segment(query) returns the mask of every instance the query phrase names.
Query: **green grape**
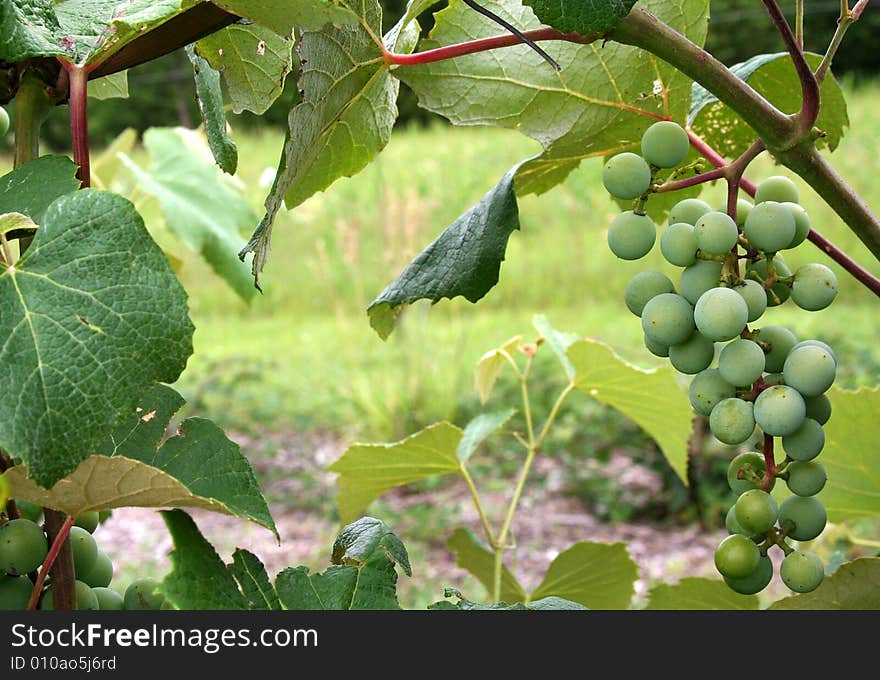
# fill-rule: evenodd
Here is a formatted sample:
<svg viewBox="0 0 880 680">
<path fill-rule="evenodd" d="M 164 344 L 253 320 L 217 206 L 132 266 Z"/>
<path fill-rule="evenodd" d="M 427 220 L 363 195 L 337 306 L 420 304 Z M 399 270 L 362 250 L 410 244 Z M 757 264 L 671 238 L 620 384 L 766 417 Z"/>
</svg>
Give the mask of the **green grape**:
<svg viewBox="0 0 880 680">
<path fill-rule="evenodd" d="M 678 223 L 686 223 L 691 225 L 695 225 L 698 219 L 703 215 L 712 211 L 711 206 L 702 200 L 695 198 L 687 198 L 677 203 L 671 210 L 668 217 L 668 224 L 671 225 Z"/>
<path fill-rule="evenodd" d="M 42 529 L 35 523 L 26 519 L 13 519 L 0 527 L 0 573 L 4 572 L 13 576 L 19 576 L 36 570 L 44 561 L 48 552 L 48 542 Z"/>
<path fill-rule="evenodd" d="M 832 408 L 830 400 L 826 395 L 822 394 L 815 397 L 809 397 L 805 399 L 807 417 L 817 421 L 820 425 L 824 425 L 830 419 Z"/>
<path fill-rule="evenodd" d="M 797 203 L 789 202 L 782 202 L 783 205 L 790 210 L 795 221 L 795 235 L 791 242 L 788 244 L 787 249 L 793 248 L 801 244 L 807 237 L 811 228 L 811 223 L 808 215 L 805 209 Z"/>
<path fill-rule="evenodd" d="M 26 610 L 28 605 L 33 585 L 28 577 L 20 576 L 8 576 L 0 574 L 0 611 L 17 610 Z"/>
<path fill-rule="evenodd" d="M 6 135 L 9 129 L 10 123 L 10 119 L 8 114 L 4 107 L 0 107 L 0 138 Z"/>
<path fill-rule="evenodd" d="M 124 609 L 124 598 L 116 591 L 107 587 L 94 587 L 93 591 L 98 600 L 99 610 L 106 611 L 115 611 Z"/>
<path fill-rule="evenodd" d="M 782 326 L 774 325 L 768 325 L 761 328 L 757 335 L 757 340 L 765 345 L 765 370 L 769 373 L 782 372 L 786 357 L 798 342 L 796 336 L 788 329 Z"/>
<path fill-rule="evenodd" d="M 704 253 L 718 256 L 728 254 L 736 244 L 739 234 L 735 221 L 723 212 L 714 211 L 705 214 L 697 222 L 694 229 L 699 249 Z"/>
<path fill-rule="evenodd" d="M 127 588 L 124 595 L 125 610 L 159 610 L 165 600 L 164 596 L 160 593 L 156 592 L 161 583 L 153 579 L 148 577 L 135 580 Z"/>
<path fill-rule="evenodd" d="M 661 253 L 668 262 L 674 265 L 684 267 L 691 265 L 696 261 L 697 241 L 693 225 L 681 222 L 668 226 L 661 235 L 660 242 Z"/>
<path fill-rule="evenodd" d="M 740 295 L 730 288 L 716 287 L 704 293 L 698 300 L 694 309 L 694 321 L 700 333 L 714 341 L 727 341 L 739 335 L 745 327 L 748 314 L 748 309 L 745 301 Z"/>
<path fill-rule="evenodd" d="M 759 534 L 751 535 L 742 528 L 737 521 L 735 513 L 736 508 L 733 504 L 729 509 L 725 517 L 725 525 L 730 534 L 740 534 L 748 536 L 754 543 L 762 543 L 766 537 L 765 534 Z"/>
<path fill-rule="evenodd" d="M 112 579 L 114 571 L 113 565 L 108 555 L 99 549 L 93 567 L 87 572 L 82 575 L 79 579 L 93 587 L 105 587 L 109 585 Z"/>
<path fill-rule="evenodd" d="M 698 260 L 693 264 L 684 269 L 679 281 L 679 286 L 681 293 L 691 304 L 695 304 L 703 293 L 719 285 L 723 263 L 710 260 Z"/>
<path fill-rule="evenodd" d="M 763 379 L 765 386 L 780 385 L 784 384 L 784 381 L 782 373 L 766 373 L 763 377 Z"/>
<path fill-rule="evenodd" d="M 753 407 L 751 403 L 737 398 L 726 398 L 717 403 L 711 411 L 709 421 L 710 429 L 715 437 L 723 443 L 730 445 L 738 445 L 747 440 L 753 433 L 755 429 L 755 422 L 753 412 Z"/>
<path fill-rule="evenodd" d="M 770 201 L 777 202 L 786 202 L 799 203 L 799 191 L 797 186 L 790 178 L 783 176 L 772 176 L 765 179 L 757 185 L 755 197 L 755 202 L 758 203 Z"/>
<path fill-rule="evenodd" d="M 792 347 L 792 351 L 803 346 L 813 346 L 820 347 L 830 355 L 837 365 L 837 358 L 832 348 L 828 344 L 816 339 L 809 339 L 797 343 Z"/>
<path fill-rule="evenodd" d="M 803 497 L 794 495 L 785 499 L 779 506 L 779 519 L 780 527 L 788 530 L 787 536 L 793 540 L 802 541 L 809 541 L 819 536 L 824 529 L 827 522 L 827 516 L 825 508 L 821 501 L 815 496 Z"/>
<path fill-rule="evenodd" d="M 652 220 L 646 215 L 639 215 L 630 210 L 617 215 L 610 225 L 607 236 L 607 241 L 610 249 L 618 257 L 625 260 L 636 260 L 646 255 L 654 245 L 656 238 L 656 228 Z"/>
<path fill-rule="evenodd" d="M 694 410 L 703 415 L 709 416 L 716 405 L 723 400 L 735 396 L 735 387 L 723 379 L 717 369 L 707 369 L 694 376 L 689 388 L 689 399 Z"/>
<path fill-rule="evenodd" d="M 753 205 L 752 201 L 742 198 L 737 199 L 736 223 L 738 227 L 742 227 Z M 727 213 L 727 206 L 726 203 L 723 205 L 718 207 L 717 211 L 720 212 Z"/>
<path fill-rule="evenodd" d="M 740 387 L 750 386 L 762 376 L 765 366 L 765 353 L 758 344 L 750 340 L 741 338 L 732 341 L 722 349 L 720 354 L 718 368 L 721 375 L 727 382 Z"/>
<path fill-rule="evenodd" d="M 770 288 L 765 290 L 767 307 L 777 306 L 788 300 L 791 294 L 791 286 L 783 280 L 792 276 L 791 270 L 782 258 L 778 255 L 772 259 L 777 280 Z M 769 266 L 766 258 L 748 263 L 746 277 L 762 284 L 769 278 Z"/>
<path fill-rule="evenodd" d="M 788 477 L 786 481 L 788 487 L 795 495 L 807 497 L 817 495 L 824 487 L 827 480 L 827 474 L 824 465 L 816 461 L 796 461 L 789 464 L 787 468 Z"/>
<path fill-rule="evenodd" d="M 751 210 L 743 226 L 743 233 L 751 246 L 766 253 L 774 253 L 787 247 L 795 237 L 796 233 L 795 219 L 790 210 L 780 203 L 773 201 L 757 203 Z"/>
<path fill-rule="evenodd" d="M 735 494 L 740 495 L 749 490 L 758 488 L 758 485 L 749 479 L 743 477 L 739 477 L 740 470 L 752 473 L 752 476 L 758 479 L 763 479 L 766 470 L 764 457 L 760 453 L 754 452 L 745 452 L 736 456 L 731 462 L 728 468 L 727 475 L 728 484 Z M 775 476 L 771 482 L 771 489 L 775 484 Z"/>
<path fill-rule="evenodd" d="M 79 580 L 75 581 L 76 610 L 99 610 L 99 605 L 98 599 L 91 587 Z M 44 594 L 40 605 L 40 609 L 45 610 L 52 610 L 54 606 L 51 586 Z"/>
<path fill-rule="evenodd" d="M 98 555 L 98 550 L 96 542 L 92 535 L 87 531 L 81 527 L 73 526 L 70 531 L 69 538 L 73 554 L 75 570 L 78 576 L 87 574 L 95 565 Z"/>
<path fill-rule="evenodd" d="M 782 444 L 787 456 L 796 461 L 809 461 L 815 458 L 821 451 L 825 443 L 825 434 L 821 424 L 810 416 L 810 400 L 806 400 L 807 405 L 806 409 L 807 415 L 802 425 L 792 433 L 782 438 Z"/>
<path fill-rule="evenodd" d="M 99 523 L 102 524 L 108 520 L 112 515 L 112 510 L 101 510 L 98 512 L 99 516 Z"/>
<path fill-rule="evenodd" d="M 740 534 L 734 534 L 723 539 L 716 549 L 714 556 L 716 568 L 722 576 L 730 578 L 742 578 L 748 576 L 757 568 L 760 557 L 760 553 L 756 544 L 747 537 Z"/>
<path fill-rule="evenodd" d="M 648 127 L 641 139 L 641 150 L 644 157 L 649 163 L 661 168 L 671 168 L 680 164 L 686 157 L 690 149 L 690 142 L 687 134 L 681 126 L 671 121 L 660 121 Z"/>
<path fill-rule="evenodd" d="M 637 198 L 646 192 L 651 182 L 651 171 L 647 163 L 642 157 L 630 152 L 626 152 L 615 155 L 608 160 L 603 168 L 603 184 L 608 192 L 616 198 L 625 200 Z"/>
<path fill-rule="evenodd" d="M 838 281 L 833 271 L 826 266 L 818 263 L 811 263 L 799 267 L 795 274 L 791 290 L 791 298 L 799 308 L 809 311 L 818 311 L 829 306 L 836 296 L 838 288 Z"/>
<path fill-rule="evenodd" d="M 803 550 L 798 550 L 791 553 L 784 558 L 780 568 L 780 576 L 787 587 L 796 592 L 801 593 L 810 592 L 818 588 L 824 577 L 824 568 L 821 560 L 813 551 Z"/>
<path fill-rule="evenodd" d="M 757 320 L 764 314 L 768 303 L 766 291 L 760 283 L 751 279 L 747 279 L 741 284 L 735 285 L 732 289 L 742 296 L 747 305 L 748 313 L 747 321 L 752 322 Z"/>
<path fill-rule="evenodd" d="M 669 346 L 668 354 L 671 364 L 679 371 L 686 374 L 695 374 L 707 368 L 714 358 L 714 343 L 699 333 L 693 333 L 689 339 L 680 344 Z"/>
<path fill-rule="evenodd" d="M 799 391 L 803 397 L 815 397 L 827 391 L 833 383 L 836 373 L 836 363 L 832 356 L 821 347 L 813 345 L 806 345 L 792 350 L 786 358 L 783 368 L 785 384 Z"/>
<path fill-rule="evenodd" d="M 652 271 L 642 271 L 635 275 L 627 284 L 624 295 L 626 307 L 636 316 L 640 316 L 646 303 L 655 296 L 664 293 L 674 293 L 674 286 L 670 279 L 660 272 Z"/>
<path fill-rule="evenodd" d="M 26 500 L 16 499 L 16 504 L 20 517 L 37 523 L 41 520 L 43 513 L 42 507 L 36 504 Z"/>
<path fill-rule="evenodd" d="M 691 336 L 694 330 L 693 309 L 686 299 L 674 293 L 664 293 L 654 297 L 648 301 L 643 310 L 641 316 L 643 331 L 655 342 L 669 346 L 682 343 Z"/>
<path fill-rule="evenodd" d="M 802 395 L 795 389 L 787 385 L 774 385 L 762 391 L 754 402 L 754 414 L 757 425 L 762 429 L 765 434 L 782 437 L 793 433 L 801 426 L 805 418 L 805 406 Z"/>
<path fill-rule="evenodd" d="M 94 533 L 98 526 L 99 520 L 98 512 L 94 511 L 92 512 L 87 512 L 83 513 L 76 518 L 74 525 L 84 529 L 90 533 Z"/>
<path fill-rule="evenodd" d="M 741 495 L 735 505 L 736 520 L 743 529 L 752 534 L 761 534 L 766 532 L 775 525 L 778 514 L 778 506 L 774 498 L 764 491 L 759 489 L 751 489 Z"/>
<path fill-rule="evenodd" d="M 725 583 L 733 590 L 738 593 L 746 595 L 756 594 L 766 588 L 773 576 L 773 568 L 772 561 L 766 555 L 762 555 L 759 560 L 758 565 L 752 573 L 742 578 L 724 578 Z"/>
<path fill-rule="evenodd" d="M 649 351 L 656 356 L 665 358 L 669 356 L 669 346 L 652 340 L 646 333 L 644 336 L 644 344 Z"/>
</svg>

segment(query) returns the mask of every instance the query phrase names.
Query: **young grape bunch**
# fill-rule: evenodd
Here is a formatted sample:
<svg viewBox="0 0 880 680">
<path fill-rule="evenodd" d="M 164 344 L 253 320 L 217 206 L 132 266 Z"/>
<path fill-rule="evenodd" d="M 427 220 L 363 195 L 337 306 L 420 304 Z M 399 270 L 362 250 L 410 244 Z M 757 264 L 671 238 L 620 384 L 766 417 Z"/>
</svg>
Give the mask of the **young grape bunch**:
<svg viewBox="0 0 880 680">
<path fill-rule="evenodd" d="M 827 517 L 818 497 L 828 478 L 818 457 L 825 443 L 823 427 L 832 414 L 827 393 L 837 374 L 837 359 L 832 348 L 817 339 L 800 341 L 790 328 L 761 322 L 768 310 L 790 301 L 805 312 L 818 311 L 833 303 L 839 287 L 832 269 L 816 262 L 791 271 L 780 252 L 803 244 L 812 228 L 808 214 L 799 204 L 798 186 L 784 176 L 770 177 L 758 184 L 754 203 L 739 197 L 730 213 L 695 198 L 684 199 L 671 208 L 667 225 L 659 235 L 645 208 L 658 186 L 658 173 L 682 163 L 687 155 L 687 133 L 673 122 L 665 121 L 649 127 L 642 139 L 641 156 L 629 152 L 613 157 L 606 165 L 606 187 L 615 198 L 634 198 L 633 208 L 616 217 L 608 234 L 609 249 L 622 260 L 639 260 L 650 252 L 658 239 L 663 260 L 681 271 L 676 284 L 668 271 L 645 270 L 635 274 L 624 292 L 626 308 L 641 319 L 646 348 L 655 356 L 666 357 L 679 372 L 692 377 L 688 395 L 694 411 L 708 418 L 709 431 L 724 445 L 751 449 L 734 457 L 727 478 L 737 498 L 725 522 L 731 535 L 718 546 L 714 563 L 727 584 L 738 593 L 753 594 L 765 589 L 774 574 L 768 551 L 777 546 L 786 556 L 780 571 L 780 579 L 794 592 L 808 592 L 820 586 L 824 571 L 819 557 L 790 543 L 815 539 L 824 529 Z M 769 493 L 780 478 L 792 495 L 778 503 Z"/>
</svg>

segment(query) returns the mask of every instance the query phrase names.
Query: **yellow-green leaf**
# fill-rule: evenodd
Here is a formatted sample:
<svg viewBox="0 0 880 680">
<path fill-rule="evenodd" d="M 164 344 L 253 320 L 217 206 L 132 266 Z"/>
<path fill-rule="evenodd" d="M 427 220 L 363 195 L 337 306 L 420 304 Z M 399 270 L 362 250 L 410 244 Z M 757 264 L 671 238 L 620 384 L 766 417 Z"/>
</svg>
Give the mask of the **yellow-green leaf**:
<svg viewBox="0 0 880 680">
<path fill-rule="evenodd" d="M 506 361 L 505 355 L 512 356 L 522 337 L 516 335 L 508 340 L 499 347 L 485 353 L 476 364 L 474 375 L 474 381 L 475 389 L 479 396 L 481 403 L 488 401 L 492 389 Z"/>
<path fill-rule="evenodd" d="M 771 605 L 770 610 L 880 610 L 880 558 L 861 558 L 841 566 L 814 591 L 781 599 Z"/>
<path fill-rule="evenodd" d="M 456 566 L 464 569 L 476 577 L 483 585 L 490 594 L 493 590 L 494 576 L 494 555 L 488 551 L 470 529 L 464 528 L 457 528 L 446 542 L 446 547 L 455 554 Z M 527 600 L 528 596 L 525 590 L 506 566 L 502 565 L 500 600 L 510 603 L 523 602 Z"/>
<path fill-rule="evenodd" d="M 756 595 L 741 595 L 732 590 L 722 580 L 692 577 L 682 579 L 676 584 L 659 583 L 651 589 L 649 596 L 648 610 L 754 610 L 759 608 L 759 601 Z"/>
</svg>

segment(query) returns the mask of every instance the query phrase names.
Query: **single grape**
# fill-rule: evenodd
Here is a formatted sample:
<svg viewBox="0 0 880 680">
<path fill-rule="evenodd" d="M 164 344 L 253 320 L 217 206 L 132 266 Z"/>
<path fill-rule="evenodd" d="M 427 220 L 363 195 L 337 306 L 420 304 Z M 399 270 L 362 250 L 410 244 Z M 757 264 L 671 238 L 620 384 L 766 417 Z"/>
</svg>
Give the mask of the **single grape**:
<svg viewBox="0 0 880 680">
<path fill-rule="evenodd" d="M 39 524 L 43 514 L 42 507 L 32 502 L 20 499 L 16 499 L 16 504 L 20 517 Z"/>
<path fill-rule="evenodd" d="M 833 383 L 836 373 L 836 363 L 832 355 L 819 346 L 811 345 L 805 345 L 791 351 L 784 362 L 783 373 L 786 384 L 795 389 L 805 397 L 815 397 L 827 391 Z"/>
<path fill-rule="evenodd" d="M 750 340 L 741 338 L 734 340 L 724 347 L 720 354 L 718 368 L 721 375 L 727 382 L 740 387 L 750 386 L 762 376 L 765 366 L 765 353 L 758 344 Z"/>
<path fill-rule="evenodd" d="M 791 553 L 784 558 L 780 568 L 780 576 L 787 587 L 796 592 L 801 593 L 810 592 L 818 588 L 824 577 L 824 568 L 821 560 L 813 551 L 803 550 L 798 550 Z"/>
<path fill-rule="evenodd" d="M 797 203 L 789 202 L 781 202 L 791 213 L 795 221 L 795 235 L 791 242 L 788 244 L 787 249 L 793 248 L 801 244 L 807 237 L 811 228 L 811 223 L 808 215 L 805 209 Z"/>
<path fill-rule="evenodd" d="M 81 527 L 73 526 L 70 531 L 69 538 L 73 554 L 75 570 L 80 581 L 82 576 L 88 573 L 95 565 L 98 555 L 98 550 L 96 542 L 92 535 L 87 531 Z"/>
<path fill-rule="evenodd" d="M 809 397 L 805 399 L 807 417 L 816 421 L 818 424 L 823 425 L 830 419 L 832 408 L 830 400 L 826 395 L 822 394 L 815 397 Z"/>
<path fill-rule="evenodd" d="M 708 368 L 714 358 L 714 343 L 700 333 L 693 333 L 689 339 L 680 344 L 669 346 L 668 353 L 671 364 L 680 372 L 692 375 Z"/>
<path fill-rule="evenodd" d="M 801 426 L 805 418 L 805 406 L 802 395 L 795 389 L 787 385 L 774 385 L 762 391 L 754 402 L 754 414 L 757 425 L 767 434 L 774 436 L 784 436 L 792 434 Z"/>
<path fill-rule="evenodd" d="M 821 348 L 829 354 L 837 364 L 837 358 L 832 348 L 826 343 L 816 339 L 809 339 L 797 343 L 792 347 L 792 351 L 803 346 L 816 346 Z"/>
<path fill-rule="evenodd" d="M 658 271 L 642 271 L 635 275 L 627 284 L 624 295 L 626 307 L 636 316 L 640 316 L 645 305 L 650 299 L 660 294 L 674 292 L 674 285 L 668 277 Z"/>
<path fill-rule="evenodd" d="M 156 590 L 161 584 L 154 579 L 148 577 L 135 580 L 127 588 L 124 595 L 125 610 L 159 610 L 165 600 L 164 596 Z"/>
<path fill-rule="evenodd" d="M 107 554 L 99 549 L 93 567 L 87 572 L 81 575 L 79 580 L 81 580 L 93 588 L 98 587 L 107 587 L 110 583 L 113 577 L 114 569 L 112 562 Z"/>
<path fill-rule="evenodd" d="M 740 526 L 736 519 L 735 512 L 736 508 L 734 503 L 729 509 L 725 517 L 725 525 L 730 534 L 740 534 L 748 536 L 752 541 L 758 544 L 762 543 L 766 538 L 765 534 L 755 534 L 751 535 Z"/>
<path fill-rule="evenodd" d="M 8 576 L 0 574 L 0 611 L 17 610 L 23 610 L 27 609 L 33 585 L 28 577 Z"/>
<path fill-rule="evenodd" d="M 112 510 L 101 510 L 98 512 L 99 516 L 99 524 L 105 523 L 112 515 Z"/>
<path fill-rule="evenodd" d="M 765 179 L 758 184 L 755 196 L 755 202 L 758 203 L 770 201 L 777 202 L 786 202 L 799 203 L 799 191 L 797 186 L 790 178 L 783 176 L 772 176 Z"/>
<path fill-rule="evenodd" d="M 751 403 L 737 398 L 726 398 L 717 403 L 711 411 L 709 421 L 710 429 L 715 437 L 723 443 L 730 445 L 737 445 L 746 441 L 753 433 L 755 429 L 755 422 L 753 412 L 753 407 Z"/>
<path fill-rule="evenodd" d="M 751 489 L 740 496 L 735 505 L 736 519 L 740 526 L 751 534 L 759 534 L 767 532 L 776 522 L 778 514 L 778 506 L 774 498 L 764 491 L 759 489 Z"/>
<path fill-rule="evenodd" d="M 679 287 L 682 296 L 686 298 L 691 304 L 695 304 L 703 293 L 719 285 L 723 263 L 710 260 L 697 260 L 694 264 L 685 268 L 679 280 Z"/>
<path fill-rule="evenodd" d="M 714 556 L 715 565 L 721 575 L 730 578 L 742 578 L 748 576 L 757 568 L 760 557 L 760 553 L 755 543 L 745 536 L 740 534 L 734 534 L 722 540 L 716 549 Z"/>
<path fill-rule="evenodd" d="M 738 227 L 742 227 L 750 211 L 754 204 L 749 200 L 742 198 L 737 199 L 736 223 Z M 719 206 L 717 211 L 727 213 L 727 205 L 726 204 Z"/>
<path fill-rule="evenodd" d="M 747 305 L 748 313 L 747 322 L 753 322 L 760 318 L 764 313 L 767 307 L 767 292 L 759 282 L 747 278 L 742 284 L 735 285 L 732 289 L 742 296 Z"/>
<path fill-rule="evenodd" d="M 669 346 L 652 340 L 647 334 L 644 334 L 644 343 L 647 349 L 656 356 L 665 358 L 669 356 Z"/>
<path fill-rule="evenodd" d="M 36 570 L 44 561 L 48 552 L 48 545 L 46 537 L 41 528 L 35 523 L 26 519 L 13 519 L 0 527 L 0 573 L 4 572 L 12 576 L 20 576 Z"/>
<path fill-rule="evenodd" d="M 740 471 L 751 473 L 751 476 L 759 480 L 763 479 L 766 470 L 764 457 L 760 453 L 754 452 L 745 452 L 736 456 L 731 462 L 728 468 L 727 475 L 728 484 L 735 494 L 740 495 L 749 490 L 758 488 L 758 484 L 745 477 L 740 477 Z M 771 489 L 775 484 L 775 476 L 771 482 Z"/>
<path fill-rule="evenodd" d="M 655 342 L 669 346 L 682 343 L 691 336 L 694 330 L 693 309 L 686 299 L 674 293 L 664 293 L 654 297 L 648 301 L 643 310 L 641 316 L 643 331 Z"/>
<path fill-rule="evenodd" d="M 782 372 L 786 357 L 798 342 L 796 336 L 788 329 L 782 326 L 774 325 L 768 325 L 762 327 L 757 334 L 757 340 L 765 346 L 765 370 L 769 373 Z"/>
<path fill-rule="evenodd" d="M 116 591 L 107 587 L 93 587 L 93 591 L 98 601 L 99 609 L 103 611 L 120 610 L 124 610 L 124 598 Z"/>
<path fill-rule="evenodd" d="M 671 210 L 668 217 L 668 224 L 671 225 L 678 223 L 686 223 L 691 225 L 695 225 L 698 219 L 703 215 L 712 211 L 711 206 L 702 200 L 695 198 L 687 198 L 677 203 Z"/>
<path fill-rule="evenodd" d="M 91 587 L 79 580 L 75 580 L 76 610 L 99 610 L 99 605 L 98 599 Z M 40 605 L 40 609 L 45 610 L 52 610 L 54 607 L 52 590 L 51 586 L 43 595 Z"/>
<path fill-rule="evenodd" d="M 782 373 L 766 373 L 763 377 L 764 382 L 765 386 L 780 385 L 784 385 L 784 379 Z"/>
<path fill-rule="evenodd" d="M 774 253 L 787 247 L 794 238 L 796 233 L 795 219 L 790 210 L 780 203 L 773 200 L 756 204 L 750 212 L 743 226 L 743 233 L 751 246 L 764 253 Z"/>
<path fill-rule="evenodd" d="M 636 260 L 646 255 L 652 248 L 656 239 L 656 228 L 651 218 L 646 215 L 639 215 L 630 210 L 617 215 L 610 225 L 607 236 L 607 241 L 610 249 L 618 257 L 625 260 Z"/>
<path fill-rule="evenodd" d="M 698 300 L 694 309 L 694 321 L 700 333 L 714 341 L 727 341 L 739 335 L 745 327 L 748 314 L 748 309 L 745 301 L 740 295 L 730 288 L 716 287 L 704 293 Z"/>
<path fill-rule="evenodd" d="M 769 583 L 773 575 L 773 567 L 772 562 L 768 556 L 764 555 L 760 557 L 757 567 L 753 572 L 746 576 L 741 578 L 732 578 L 724 577 L 724 581 L 731 589 L 740 594 L 749 595 L 755 594 L 763 590 Z"/>
<path fill-rule="evenodd" d="M 772 261 L 776 280 L 770 287 L 765 289 L 766 303 L 768 307 L 778 306 L 788 300 L 791 294 L 791 286 L 786 282 L 792 275 L 791 270 L 781 256 L 777 255 Z M 746 278 L 760 282 L 764 288 L 764 282 L 769 281 L 769 263 L 765 258 L 750 262 L 747 266 Z"/>
<path fill-rule="evenodd" d="M 87 512 L 83 513 L 76 518 L 74 525 L 84 529 L 90 533 L 94 533 L 98 526 L 99 520 L 98 512 L 94 511 L 92 512 Z"/>
<path fill-rule="evenodd" d="M 661 253 L 668 262 L 674 265 L 684 267 L 691 265 L 696 261 L 697 240 L 693 225 L 681 222 L 668 226 L 661 235 L 660 242 Z"/>
<path fill-rule="evenodd" d="M 827 522 L 827 515 L 824 505 L 816 496 L 803 497 L 794 495 L 785 499 L 779 506 L 779 519 L 780 527 L 788 530 L 787 536 L 793 540 L 802 541 L 809 541 L 819 536 L 824 529 Z"/>
<path fill-rule="evenodd" d="M 811 263 L 799 267 L 795 274 L 791 290 L 791 298 L 799 308 L 809 311 L 817 311 L 828 307 L 836 296 L 838 288 L 838 281 L 833 271 L 826 266 L 818 263 Z"/>
<path fill-rule="evenodd" d="M 9 129 L 10 123 L 10 119 L 8 114 L 4 107 L 0 107 L 0 138 L 6 135 Z"/>
<path fill-rule="evenodd" d="M 694 227 L 698 247 L 704 253 L 718 256 L 728 254 L 736 244 L 739 234 L 735 221 L 725 213 L 713 211 L 705 214 L 699 219 Z"/>
<path fill-rule="evenodd" d="M 796 461 L 789 464 L 787 468 L 788 477 L 786 481 L 789 489 L 798 496 L 813 496 L 819 493 L 824 487 L 827 480 L 827 474 L 824 465 L 816 461 Z"/>
<path fill-rule="evenodd" d="M 716 405 L 723 400 L 735 396 L 735 387 L 723 379 L 717 369 L 707 369 L 694 376 L 689 388 L 689 399 L 694 410 L 703 415 L 709 416 Z"/>
<path fill-rule="evenodd" d="M 616 155 L 609 159 L 603 168 L 603 184 L 608 192 L 616 198 L 625 200 L 637 198 L 646 192 L 651 182 L 651 170 L 647 163 L 642 157 L 630 152 L 625 152 Z"/>
<path fill-rule="evenodd" d="M 801 426 L 792 433 L 782 438 L 782 445 L 788 457 L 796 461 L 809 461 L 815 458 L 821 451 L 825 443 L 825 434 L 821 424 L 810 416 L 809 399 L 806 406 L 807 416 Z"/>
<path fill-rule="evenodd" d="M 649 163 L 661 168 L 671 168 L 680 164 L 686 157 L 690 148 L 690 144 L 688 136 L 684 129 L 676 123 L 671 121 L 660 121 L 648 127 L 641 139 L 641 150 L 644 157 Z"/>
</svg>

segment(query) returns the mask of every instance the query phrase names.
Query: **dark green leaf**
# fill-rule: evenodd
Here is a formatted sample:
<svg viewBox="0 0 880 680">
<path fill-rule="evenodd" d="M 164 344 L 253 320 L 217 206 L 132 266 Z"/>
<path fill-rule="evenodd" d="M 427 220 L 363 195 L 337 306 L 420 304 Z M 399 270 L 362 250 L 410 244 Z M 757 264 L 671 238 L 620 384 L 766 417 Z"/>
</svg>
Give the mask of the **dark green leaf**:
<svg viewBox="0 0 880 680">
<path fill-rule="evenodd" d="M 572 610 L 587 611 L 586 607 L 575 602 L 556 597 L 547 597 L 537 601 L 526 603 L 519 602 L 512 604 L 503 601 L 491 604 L 483 604 L 474 602 L 467 599 L 457 590 L 452 588 L 447 588 L 443 595 L 448 598 L 455 598 L 459 601 L 454 603 L 447 600 L 434 603 L 428 606 L 428 610 L 475 611 L 524 611 L 528 610 L 537 611 Z"/>
<path fill-rule="evenodd" d="M 210 149 L 218 166 L 227 174 L 235 174 L 238 161 L 238 152 L 235 144 L 228 135 L 225 111 L 219 72 L 213 69 L 207 61 L 196 54 L 193 45 L 188 45 L 185 51 L 193 66 L 195 79 L 196 93 Z"/>
<path fill-rule="evenodd" d="M 332 554 L 332 563 L 341 565 L 350 564 L 361 566 L 374 554 L 384 552 L 385 556 L 394 563 L 399 564 L 408 576 L 412 574 L 408 556 L 405 546 L 395 534 L 380 520 L 370 517 L 363 517 L 344 527 L 334 543 Z"/>
<path fill-rule="evenodd" d="M 356 11 L 358 0 L 212 0 L 213 3 L 231 12 L 267 27 L 283 36 L 290 36 L 295 26 L 317 31 L 329 22 L 337 25 L 357 22 L 358 18 Z"/>
<path fill-rule="evenodd" d="M 60 33 L 60 27 L 52 0 L 4 0 L 0 5 L 0 61 L 14 63 L 28 58 L 64 54 L 64 50 L 54 38 Z"/>
<path fill-rule="evenodd" d="M 565 33 L 575 32 L 584 35 L 594 32 L 602 34 L 611 30 L 628 14 L 637 0 L 524 0 L 527 5 L 531 6 L 539 19 L 544 23 Z"/>
<path fill-rule="evenodd" d="M 775 610 L 880 610 L 880 558 L 861 558 L 840 566 L 831 577 L 826 576 L 819 588 L 810 593 L 796 595 L 776 601 L 769 608 Z"/>
<path fill-rule="evenodd" d="M 26 163 L 0 178 L 0 214 L 15 212 L 25 214 L 38 224 L 42 222 L 47 208 L 56 199 L 63 195 L 77 191 L 80 187 L 80 182 L 75 177 L 77 167 L 68 157 L 58 156 L 43 156 Z"/>
<path fill-rule="evenodd" d="M 676 584 L 657 584 L 650 591 L 647 609 L 652 610 L 754 610 L 759 608 L 758 596 L 739 594 L 733 591 L 722 580 L 691 577 L 682 579 Z"/>
<path fill-rule="evenodd" d="M 481 582 L 488 592 L 492 593 L 494 580 L 494 555 L 488 551 L 469 528 L 457 528 L 446 542 L 446 547 L 455 554 L 456 566 L 463 568 L 473 575 Z M 507 602 L 522 602 L 528 599 L 528 595 L 516 578 L 509 570 L 506 565 L 502 565 L 501 599 Z"/>
<path fill-rule="evenodd" d="M 281 610 L 281 605 L 276 592 L 269 579 L 264 566 L 257 556 L 244 549 L 237 549 L 233 554 L 233 563 L 227 567 L 239 585 L 243 594 L 247 598 L 250 610 Z"/>
<path fill-rule="evenodd" d="M 481 414 L 470 421 L 466 427 L 460 443 L 457 449 L 457 456 L 464 465 L 485 439 L 499 430 L 508 422 L 515 412 L 514 408 L 494 413 Z"/>
<path fill-rule="evenodd" d="M 159 448 L 172 418 L 185 404 L 185 400 L 173 389 L 165 385 L 156 385 L 140 400 L 137 408 L 120 423 L 102 445 L 95 450 L 96 454 L 107 456 L 118 456 L 135 457 L 142 456 L 144 451 L 154 451 Z"/>
</svg>

